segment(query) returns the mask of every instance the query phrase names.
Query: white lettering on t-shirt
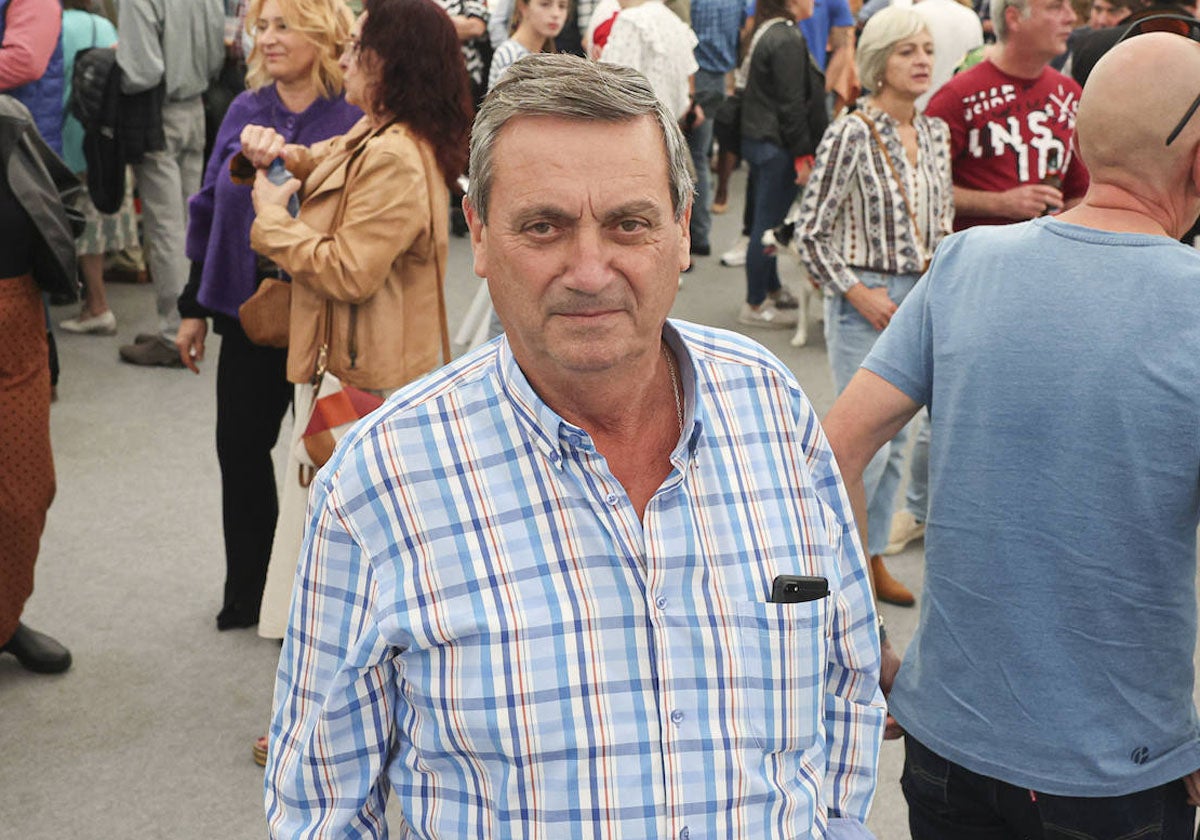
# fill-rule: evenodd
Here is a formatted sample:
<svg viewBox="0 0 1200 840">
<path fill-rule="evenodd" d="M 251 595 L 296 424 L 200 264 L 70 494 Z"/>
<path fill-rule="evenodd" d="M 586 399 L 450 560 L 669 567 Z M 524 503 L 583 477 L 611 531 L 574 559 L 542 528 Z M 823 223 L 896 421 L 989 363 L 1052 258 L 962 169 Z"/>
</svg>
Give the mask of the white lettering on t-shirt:
<svg viewBox="0 0 1200 840">
<path fill-rule="evenodd" d="M 1030 111 L 1025 116 L 1025 125 L 1023 130 L 1019 118 L 1011 115 L 1003 120 L 992 120 L 981 126 L 972 127 L 968 133 L 968 153 L 974 158 L 990 157 L 997 158 L 1012 154 L 1017 164 L 1017 183 L 1024 183 L 1043 179 L 1050 175 L 1061 175 L 1068 162 L 1068 151 L 1064 143 L 1054 135 L 1048 124 L 1052 116 L 1045 111 Z M 1031 167 L 1037 173 L 1031 178 Z M 1036 153 L 1032 160 L 1030 154 L 1031 150 Z M 983 140 L 986 136 L 986 146 Z"/>
</svg>

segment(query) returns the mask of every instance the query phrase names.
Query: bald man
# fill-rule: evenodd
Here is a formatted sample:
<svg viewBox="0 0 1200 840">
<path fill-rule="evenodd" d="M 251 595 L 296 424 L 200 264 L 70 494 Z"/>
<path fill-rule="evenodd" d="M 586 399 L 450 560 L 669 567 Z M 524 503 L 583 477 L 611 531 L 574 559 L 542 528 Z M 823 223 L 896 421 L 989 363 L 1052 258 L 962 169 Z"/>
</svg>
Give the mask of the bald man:
<svg viewBox="0 0 1200 840">
<path fill-rule="evenodd" d="M 907 738 L 903 784 L 914 840 L 1036 838 L 1191 838 L 1200 783 L 1200 727 L 1193 701 L 1193 657 L 1197 635 L 1196 538 L 1200 502 L 1200 253 L 1174 241 L 1200 215 L 1200 115 L 1193 114 L 1198 88 L 1158 83 L 1162 79 L 1200 79 L 1200 45 L 1176 35 L 1146 34 L 1119 45 L 1096 66 L 1078 111 L 1078 144 L 1092 179 L 1082 203 L 1065 213 L 1009 226 L 971 229 L 944 240 L 931 265 L 827 417 L 825 428 L 862 524 L 862 467 L 924 403 L 934 423 L 923 608 L 917 632 L 890 686 L 890 711 Z"/>
</svg>

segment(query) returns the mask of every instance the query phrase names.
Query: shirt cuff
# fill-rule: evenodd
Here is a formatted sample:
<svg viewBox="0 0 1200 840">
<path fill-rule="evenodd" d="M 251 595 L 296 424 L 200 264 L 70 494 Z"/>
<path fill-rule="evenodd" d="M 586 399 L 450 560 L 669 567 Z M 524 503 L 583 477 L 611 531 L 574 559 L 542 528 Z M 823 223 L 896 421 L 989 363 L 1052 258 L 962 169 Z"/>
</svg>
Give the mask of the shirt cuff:
<svg viewBox="0 0 1200 840">
<path fill-rule="evenodd" d="M 826 840 L 875 840 L 874 835 L 859 821 L 846 818 L 829 818 L 826 835 Z"/>
</svg>

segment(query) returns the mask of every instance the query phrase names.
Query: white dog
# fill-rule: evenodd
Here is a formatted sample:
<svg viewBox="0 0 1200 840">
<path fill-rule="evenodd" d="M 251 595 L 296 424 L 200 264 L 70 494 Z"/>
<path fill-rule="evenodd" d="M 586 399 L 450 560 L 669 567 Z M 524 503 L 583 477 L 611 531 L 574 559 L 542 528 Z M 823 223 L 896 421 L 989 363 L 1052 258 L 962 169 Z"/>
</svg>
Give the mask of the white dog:
<svg viewBox="0 0 1200 840">
<path fill-rule="evenodd" d="M 805 278 L 797 292 L 799 306 L 796 329 L 790 342 L 792 346 L 804 346 L 807 342 L 810 305 L 815 309 L 817 321 L 823 320 L 823 294 L 819 286 L 812 282 L 800 259 L 795 240 L 795 219 L 790 213 L 788 218 L 780 225 L 765 232 L 762 238 L 762 244 L 769 253 L 787 253 L 801 268 Z"/>
</svg>

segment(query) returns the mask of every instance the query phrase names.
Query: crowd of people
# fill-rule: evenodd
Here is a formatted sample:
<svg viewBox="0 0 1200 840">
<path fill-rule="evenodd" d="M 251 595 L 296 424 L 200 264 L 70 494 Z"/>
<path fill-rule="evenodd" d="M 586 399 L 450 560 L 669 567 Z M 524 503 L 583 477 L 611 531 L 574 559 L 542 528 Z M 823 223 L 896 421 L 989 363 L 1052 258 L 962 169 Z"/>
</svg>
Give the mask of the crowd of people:
<svg viewBox="0 0 1200 840">
<path fill-rule="evenodd" d="M 252 748 L 265 773 L 270 836 L 384 836 L 389 790 L 414 836 L 865 837 L 881 739 L 905 736 L 904 788 L 913 838 L 1192 838 L 1200 792 L 1200 727 L 1192 700 L 1200 462 L 1200 348 L 1190 306 L 1200 259 L 1192 245 L 1200 203 L 1200 100 L 1200 27 L 1195 6 L 1151 0 L 1095 0 L 1085 27 L 1068 0 L 869 0 L 365 0 L 0 0 L 0 213 L 8 223 L 0 292 L 0 648 L 35 673 L 68 670 L 69 649 L 21 622 L 54 483 L 48 419 L 57 366 L 47 300 L 83 296 L 80 312 L 56 325 L 68 333 L 114 335 L 119 323 L 104 294 L 106 258 L 141 247 L 156 295 L 158 327 L 119 347 L 124 364 L 200 371 L 210 328 L 217 334 L 216 425 L 226 572 L 217 630 L 248 628 L 283 643 L 270 729 Z M 713 258 L 712 215 L 727 211 L 730 171 L 747 167 L 742 233 L 719 261 L 744 272 L 743 335 L 666 318 L 693 261 Z M 837 402 L 821 422 L 788 367 L 752 340 L 756 330 L 796 327 L 798 294 L 781 283 L 777 260 L 791 255 L 823 295 L 825 348 Z M 73 104 L 73 67 L 96 49 L 113 49 L 127 190 L 106 214 L 88 194 L 92 125 Z M 494 339 L 452 361 L 443 283 L 452 236 L 466 236 L 494 307 Z M 902 661 L 888 641 L 875 602 L 911 607 L 921 596 L 921 620 Z M 883 558 L 925 539 L 925 587 L 916 594 L 891 575 Z M 294 419 L 280 488 L 271 454 L 290 410 Z"/>
</svg>

